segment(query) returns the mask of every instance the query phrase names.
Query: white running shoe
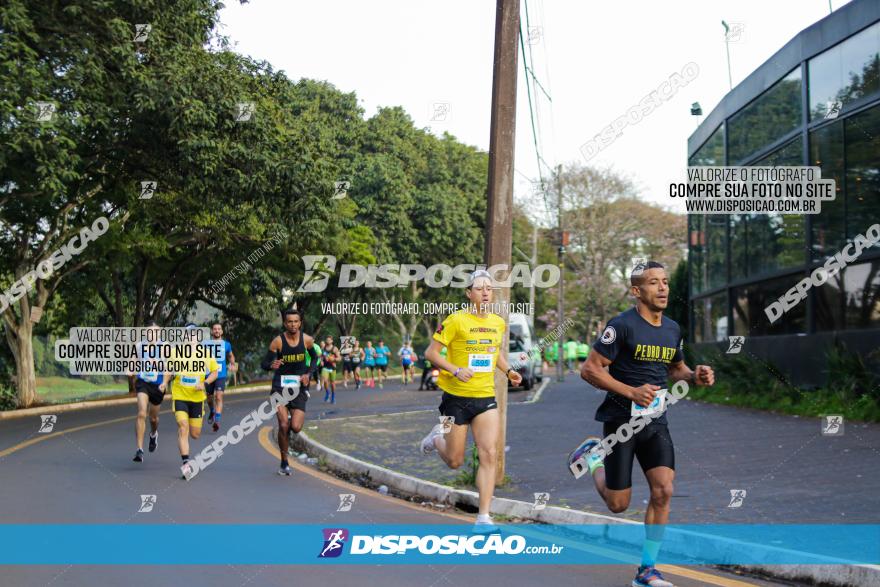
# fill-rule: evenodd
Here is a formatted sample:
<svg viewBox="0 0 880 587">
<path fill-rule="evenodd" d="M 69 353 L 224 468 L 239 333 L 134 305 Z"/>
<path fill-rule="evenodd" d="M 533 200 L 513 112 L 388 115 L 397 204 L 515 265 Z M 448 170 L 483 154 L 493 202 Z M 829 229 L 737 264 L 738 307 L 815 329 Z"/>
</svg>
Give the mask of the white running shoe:
<svg viewBox="0 0 880 587">
<path fill-rule="evenodd" d="M 491 534 L 498 533 L 501 531 L 489 515 L 478 514 L 472 530 L 476 534 Z"/>
<path fill-rule="evenodd" d="M 420 449 L 423 455 L 427 455 L 436 450 L 434 443 L 434 439 L 439 436 L 442 436 L 443 432 L 443 424 L 438 424 L 434 426 L 429 434 L 423 438 L 420 444 Z"/>
</svg>

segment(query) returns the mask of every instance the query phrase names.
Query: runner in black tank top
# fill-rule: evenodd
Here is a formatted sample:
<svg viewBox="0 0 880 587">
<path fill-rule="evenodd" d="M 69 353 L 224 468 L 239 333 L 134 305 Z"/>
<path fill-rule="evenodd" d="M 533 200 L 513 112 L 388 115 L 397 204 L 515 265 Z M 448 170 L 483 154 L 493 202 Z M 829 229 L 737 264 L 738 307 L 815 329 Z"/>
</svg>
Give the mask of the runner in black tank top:
<svg viewBox="0 0 880 587">
<path fill-rule="evenodd" d="M 278 475 L 291 475 L 291 470 L 288 462 L 289 430 L 298 433 L 304 425 L 305 409 L 308 398 L 308 382 L 318 363 L 318 356 L 312 348 L 314 343 L 313 338 L 301 331 L 302 321 L 301 317 L 295 310 L 287 310 L 282 313 L 284 332 L 273 339 L 261 365 L 265 369 L 274 371 L 271 393 L 281 393 L 284 387 L 293 387 L 297 394 L 289 403 L 277 405 L 278 431 L 278 443 L 281 454 L 281 464 Z M 306 363 L 306 352 L 311 355 L 310 363 Z"/>
</svg>

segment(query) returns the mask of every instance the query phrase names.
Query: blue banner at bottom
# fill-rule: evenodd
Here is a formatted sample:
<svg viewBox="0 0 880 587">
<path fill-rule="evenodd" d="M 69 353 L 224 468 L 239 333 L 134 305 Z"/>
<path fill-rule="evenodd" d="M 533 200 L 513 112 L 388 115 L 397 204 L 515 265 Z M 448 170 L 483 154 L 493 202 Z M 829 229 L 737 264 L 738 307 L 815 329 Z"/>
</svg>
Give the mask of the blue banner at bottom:
<svg viewBox="0 0 880 587">
<path fill-rule="evenodd" d="M 651 528 L 652 540 L 659 539 L 658 528 L 632 524 L 564 525 L 500 525 L 494 533 L 477 533 L 471 525 L 171 525 L 38 525 L 0 524 L 0 564 L 7 565 L 158 565 L 195 564 L 212 558 L 217 544 L 225 544 L 224 562 L 237 565 L 392 564 L 463 564 L 594 565 L 639 564 L 646 528 Z M 858 564 L 880 564 L 880 525 L 671 525 L 662 527 L 662 546 L 657 563 L 691 565 Z"/>
</svg>

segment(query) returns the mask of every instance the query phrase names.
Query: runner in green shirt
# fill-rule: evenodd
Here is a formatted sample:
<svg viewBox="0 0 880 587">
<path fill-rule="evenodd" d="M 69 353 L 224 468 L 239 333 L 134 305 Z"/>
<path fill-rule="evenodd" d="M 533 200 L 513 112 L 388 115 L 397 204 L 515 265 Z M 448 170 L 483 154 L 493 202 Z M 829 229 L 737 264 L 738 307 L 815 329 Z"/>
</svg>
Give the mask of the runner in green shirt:
<svg viewBox="0 0 880 587">
<path fill-rule="evenodd" d="M 577 346 L 578 368 L 579 371 L 584 362 L 586 361 L 589 355 L 590 349 L 590 345 L 585 342 L 579 342 Z"/>
<path fill-rule="evenodd" d="M 564 357 L 566 361 L 569 373 L 574 373 L 574 362 L 577 357 L 577 352 L 578 344 L 574 339 L 569 339 L 564 345 Z"/>
</svg>

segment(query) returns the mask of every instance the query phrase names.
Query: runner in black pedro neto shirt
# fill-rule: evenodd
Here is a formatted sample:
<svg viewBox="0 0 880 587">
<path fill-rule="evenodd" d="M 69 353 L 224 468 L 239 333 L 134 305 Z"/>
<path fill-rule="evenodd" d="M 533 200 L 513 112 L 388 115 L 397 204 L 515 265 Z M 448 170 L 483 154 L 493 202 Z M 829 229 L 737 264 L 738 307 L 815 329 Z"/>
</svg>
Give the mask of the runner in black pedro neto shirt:
<svg viewBox="0 0 880 587">
<path fill-rule="evenodd" d="M 655 261 L 635 267 L 631 276 L 631 291 L 637 305 L 610 320 L 581 369 L 581 378 L 608 393 L 596 413 L 596 420 L 604 423 L 603 436 L 615 435 L 633 416 L 662 408 L 668 380 L 683 381 L 698 385 L 714 385 L 714 372 L 709 366 L 698 365 L 693 372 L 684 362 L 679 324 L 662 315 L 668 304 L 668 280 L 664 267 Z M 632 462 L 637 458 L 650 487 L 650 499 L 645 518 L 646 538 L 643 546 L 642 563 L 632 583 L 633 587 L 672 587 L 654 567 L 668 519 L 673 488 L 675 461 L 673 443 L 667 427 L 666 413 L 651 419 L 642 429 L 625 439 L 620 434 L 609 455 L 594 451 L 587 462 L 597 490 L 612 512 L 618 513 L 628 509 L 631 497 Z M 600 439 L 593 437 L 586 440 L 570 457 L 570 463 L 600 444 Z"/>
<path fill-rule="evenodd" d="M 261 365 L 265 370 L 274 370 L 271 392 L 281 395 L 284 388 L 292 387 L 298 392 L 295 398 L 289 402 L 279 404 L 277 408 L 278 428 L 278 442 L 281 455 L 281 462 L 278 474 L 290 476 L 291 472 L 288 461 L 289 431 L 297 433 L 302 429 L 304 423 L 306 404 L 309 395 L 307 390 L 310 377 L 318 363 L 318 356 L 313 347 L 313 338 L 301 331 L 302 319 L 296 310 L 285 310 L 282 314 L 284 330 L 281 334 L 273 339 Z M 310 362 L 306 362 L 307 351 L 310 356 Z"/>
</svg>

